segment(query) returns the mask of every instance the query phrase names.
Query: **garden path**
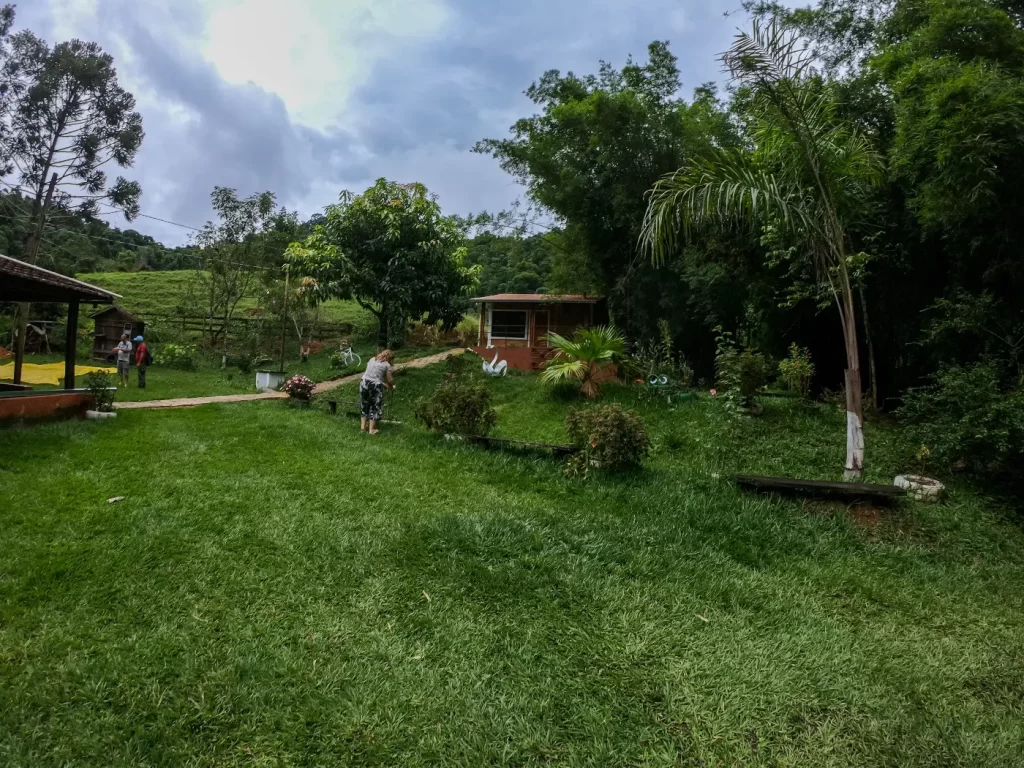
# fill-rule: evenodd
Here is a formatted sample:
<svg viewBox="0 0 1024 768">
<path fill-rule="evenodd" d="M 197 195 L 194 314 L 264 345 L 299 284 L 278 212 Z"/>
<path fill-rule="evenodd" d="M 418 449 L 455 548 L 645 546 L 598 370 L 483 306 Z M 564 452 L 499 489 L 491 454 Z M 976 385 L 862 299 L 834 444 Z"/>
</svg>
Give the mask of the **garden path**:
<svg viewBox="0 0 1024 768">
<path fill-rule="evenodd" d="M 220 403 L 231 403 L 264 400 L 285 399 L 289 396 L 282 392 L 273 392 L 242 395 L 232 395 L 189 398 L 181 398 L 151 401 L 115 403 L 116 410 L 181 408 Z M 451 354 L 462 354 L 467 350 L 461 349 L 454 349 L 448 351 L 396 364 L 395 370 L 427 367 L 442 361 Z M 358 373 L 352 375 L 320 383 L 314 389 L 315 394 L 323 394 L 348 383 L 358 381 L 362 374 Z"/>
</svg>

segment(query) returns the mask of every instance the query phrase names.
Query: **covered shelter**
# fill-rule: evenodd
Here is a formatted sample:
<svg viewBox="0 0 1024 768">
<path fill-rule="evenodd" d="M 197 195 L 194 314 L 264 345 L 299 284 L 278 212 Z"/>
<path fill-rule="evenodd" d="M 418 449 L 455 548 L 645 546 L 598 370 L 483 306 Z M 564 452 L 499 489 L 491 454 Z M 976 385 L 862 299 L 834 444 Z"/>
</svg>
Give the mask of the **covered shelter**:
<svg viewBox="0 0 1024 768">
<path fill-rule="evenodd" d="M 473 299 L 480 309 L 480 328 L 478 344 L 473 350 L 488 361 L 496 354 L 500 360 L 505 360 L 510 368 L 532 371 L 541 369 L 554 353 L 548 342 L 549 333 L 571 336 L 577 329 L 607 324 L 609 319 L 606 299 L 584 295 L 509 294 L 497 294 Z"/>
<path fill-rule="evenodd" d="M 75 391 L 75 364 L 77 348 L 77 330 L 80 307 L 82 303 L 95 305 L 111 304 L 121 296 L 115 293 L 19 260 L 0 255 L 0 302 L 29 303 L 58 303 L 68 305 L 65 345 L 64 378 L 64 391 Z M 15 352 L 13 385 L 4 385 L 0 397 L 29 394 L 35 397 L 53 396 L 59 393 L 22 392 L 28 388 L 21 384 L 24 354 Z M 37 415 L 33 409 L 31 415 Z M 24 407 L 19 410 L 24 414 Z"/>
<path fill-rule="evenodd" d="M 128 334 L 129 338 L 133 340 L 137 336 L 144 336 L 145 323 L 137 318 L 122 307 L 111 305 L 92 313 L 90 317 L 95 323 L 92 357 L 98 360 L 112 361 L 116 359 L 116 346 L 119 342 L 122 334 Z"/>
</svg>

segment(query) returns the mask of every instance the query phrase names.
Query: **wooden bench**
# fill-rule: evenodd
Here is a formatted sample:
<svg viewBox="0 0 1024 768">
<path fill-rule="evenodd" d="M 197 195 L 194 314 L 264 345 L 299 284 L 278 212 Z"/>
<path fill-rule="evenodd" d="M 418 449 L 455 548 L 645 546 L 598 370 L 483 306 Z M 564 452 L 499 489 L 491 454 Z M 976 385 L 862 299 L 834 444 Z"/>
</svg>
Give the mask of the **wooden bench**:
<svg viewBox="0 0 1024 768">
<path fill-rule="evenodd" d="M 862 499 L 883 502 L 888 502 L 906 496 L 906 491 L 900 487 L 874 484 L 804 480 L 790 478 L 737 475 L 733 480 L 742 488 L 759 492 L 771 492 L 820 498 Z"/>
</svg>

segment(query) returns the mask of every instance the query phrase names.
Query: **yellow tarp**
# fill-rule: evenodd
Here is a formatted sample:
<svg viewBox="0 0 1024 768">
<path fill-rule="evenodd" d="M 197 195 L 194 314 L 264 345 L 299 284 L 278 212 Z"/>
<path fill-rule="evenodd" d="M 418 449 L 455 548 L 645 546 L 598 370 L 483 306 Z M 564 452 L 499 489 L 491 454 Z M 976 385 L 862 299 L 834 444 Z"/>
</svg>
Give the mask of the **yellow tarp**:
<svg viewBox="0 0 1024 768">
<path fill-rule="evenodd" d="M 22 383 L 36 385 L 59 385 L 64 375 L 65 366 L 64 362 L 45 364 L 23 364 Z M 116 369 L 106 367 L 84 366 L 75 365 L 76 378 L 94 371 L 105 371 L 109 373 L 116 373 Z M 14 362 L 4 365 L 0 365 L 0 380 L 13 380 Z"/>
</svg>

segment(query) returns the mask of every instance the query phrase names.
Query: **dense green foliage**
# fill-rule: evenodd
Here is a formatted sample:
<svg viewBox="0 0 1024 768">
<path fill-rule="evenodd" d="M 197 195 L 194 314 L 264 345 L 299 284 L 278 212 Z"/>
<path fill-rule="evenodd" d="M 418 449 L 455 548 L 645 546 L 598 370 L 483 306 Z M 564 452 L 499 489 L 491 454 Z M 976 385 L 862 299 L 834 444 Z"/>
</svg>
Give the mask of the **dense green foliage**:
<svg viewBox="0 0 1024 768">
<path fill-rule="evenodd" d="M 290 251 L 291 264 L 301 273 L 309 277 L 308 293 L 318 299 L 353 299 L 377 317 L 379 326 L 378 343 L 382 348 L 402 340 L 410 323 L 425 316 L 427 322 L 440 324 L 443 329 L 455 328 L 462 319 L 474 273 L 465 263 L 465 231 L 457 218 L 443 215 L 437 201 L 422 184 L 401 184 L 382 179 L 360 196 L 344 191 L 338 203 L 328 207 L 325 217 L 303 243 L 294 243 Z"/>
<path fill-rule="evenodd" d="M 658 178 L 716 147 L 738 147 L 742 141 L 713 88 L 699 88 L 690 104 L 677 97 L 680 84 L 676 60 L 665 43 L 654 43 L 646 64 L 629 61 L 621 71 L 603 63 L 598 74 L 586 77 L 549 71 L 526 92 L 542 111 L 513 125 L 511 138 L 482 141 L 476 150 L 496 156 L 503 168 L 525 184 L 532 199 L 564 221 L 571 244 L 554 261 L 570 260 L 579 286 L 565 285 L 566 289 L 601 291 L 609 296 L 617 324 L 634 338 L 656 334 L 658 319 L 668 318 L 679 338 L 691 337 L 708 314 L 740 315 L 752 266 L 744 250 L 736 251 L 728 238 L 701 244 L 688 260 L 659 271 L 640 259 L 637 249 L 649 188 Z M 690 351 L 694 349 L 693 338 L 686 339 Z"/>
<path fill-rule="evenodd" d="M 437 388 L 439 369 L 402 373 L 393 414 L 406 425 L 369 440 L 352 420 L 274 402 L 121 414 L 112 423 L 68 423 L 0 431 L 0 570 L 0 763 L 15 765 L 458 765 L 581 766 L 607 765 L 1012 766 L 1024 751 L 1021 702 L 1024 649 L 1024 537 L 1002 509 L 954 482 L 947 504 L 873 511 L 747 495 L 721 479 L 738 472 L 820 477 L 841 459 L 842 414 L 832 408 L 768 401 L 763 419 L 741 421 L 735 438 L 718 401 L 707 397 L 671 411 L 616 388 L 605 396 L 641 413 L 656 447 L 642 473 L 593 473 L 588 483 L 568 482 L 552 459 L 489 452 L 440 440 L 412 420 L 413 400 Z M 535 376 L 488 381 L 502 437 L 566 443 L 565 405 L 554 403 Z M 874 454 L 868 479 L 886 482 L 905 467 L 893 430 L 868 423 Z M 355 400 L 354 384 L 338 400 Z"/>
<path fill-rule="evenodd" d="M 479 267 L 479 294 L 483 296 L 505 293 L 539 293 L 560 292 L 552 286 L 553 260 L 557 258 L 557 248 L 550 243 L 554 235 L 536 235 L 524 238 L 496 235 L 489 232 L 482 232 L 469 241 L 465 261 L 468 267 Z"/>
<path fill-rule="evenodd" d="M 788 357 L 780 360 L 778 365 L 780 381 L 785 384 L 789 392 L 797 394 L 804 398 L 808 397 L 815 372 L 815 368 L 809 351 L 794 344 L 790 346 Z"/>
<path fill-rule="evenodd" d="M 121 230 L 98 218 L 90 218 L 56 208 L 49 216 L 40 245 L 37 264 L 51 270 L 70 275 L 85 272 L 168 270 L 186 269 L 195 265 L 193 251 L 188 248 L 167 248 L 151 237 L 131 229 Z M 32 200 L 15 191 L 0 193 L 0 253 L 23 260 L 31 219 Z"/>
<path fill-rule="evenodd" d="M 1017 3 L 984 0 L 824 0 L 800 10 L 769 2 L 744 3 L 763 26 L 798 31 L 810 44 L 809 59 L 795 47 L 804 85 L 787 96 L 790 105 L 823 107 L 788 146 L 777 128 L 799 114 L 788 108 L 782 120 L 764 120 L 785 101 L 759 98 L 756 79 L 748 77 L 755 52 L 730 59 L 741 80 L 725 104 L 703 89 L 689 106 L 676 98 L 677 72 L 667 48 L 656 43 L 646 66 L 630 62 L 620 71 L 604 63 L 594 77 L 548 73 L 528 91 L 540 110 L 512 126 L 510 138 L 480 144 L 527 187 L 531 200 L 555 214 L 580 243 L 577 249 L 612 302 L 613 318 L 639 344 L 657 338 L 656 321 L 667 320 L 679 351 L 694 364 L 698 377 L 711 378 L 714 355 L 713 327 L 720 325 L 779 360 L 794 342 L 814 356 L 817 388 L 841 389 L 849 352 L 836 343 L 839 322 L 823 297 L 840 287 L 850 334 L 856 332 L 861 382 L 883 409 L 897 406 L 903 393 L 943 367 L 995 361 L 1005 390 L 1019 366 L 1024 326 L 1024 271 L 1020 209 L 1024 126 L 1024 15 Z M 678 170 L 695 181 L 722 177 L 717 196 L 695 196 L 691 211 L 718 214 L 717 199 L 755 228 L 727 233 L 692 229 L 665 250 L 672 258 L 659 270 L 643 265 L 635 227 L 648 188 L 660 175 Z M 817 188 L 807 175 L 809 154 L 796 152 L 815 132 L 831 181 L 815 200 L 801 193 Z M 970 307 L 971 328 L 947 320 L 949 306 Z M 680 199 L 670 198 L 664 209 L 668 229 Z M 821 259 L 826 240 L 843 258 Z M 743 188 L 758 191 L 756 198 L 739 194 Z"/>
<path fill-rule="evenodd" d="M 544 382 L 555 385 L 570 384 L 577 386 L 582 394 L 589 399 L 598 399 L 600 395 L 600 383 L 602 376 L 607 376 L 607 370 L 625 351 L 625 338 L 619 330 L 610 326 L 599 326 L 590 328 L 579 328 L 570 339 L 553 332 L 549 334 L 549 345 L 556 350 L 554 357 L 547 362 L 542 378 Z"/>
<path fill-rule="evenodd" d="M 26 29 L 10 35 L 14 18 L 12 6 L 5 6 L 0 24 L 0 141 L 0 170 L 3 176 L 13 175 L 33 202 L 33 219 L 39 218 L 51 177 L 56 185 L 53 200 L 59 208 L 94 215 L 101 201 L 123 211 L 129 221 L 139 213 L 140 184 L 121 177 L 109 183 L 105 168 L 111 162 L 123 168 L 131 166 L 144 137 L 141 115 L 135 109 L 135 97 L 119 85 L 112 57 L 97 44 L 76 39 L 51 46 Z"/>
<path fill-rule="evenodd" d="M 635 411 L 626 409 L 617 404 L 606 404 L 582 409 L 570 409 L 566 419 L 566 430 L 570 443 L 579 450 L 586 467 L 594 465 L 607 469 L 619 469 L 639 467 L 650 451 L 650 440 L 643 420 Z"/>
<path fill-rule="evenodd" d="M 1021 467 L 1024 460 L 1024 382 L 1007 387 L 999 369 L 991 363 L 963 367 L 955 366 L 941 370 L 929 386 L 911 390 L 898 414 L 909 426 L 909 434 L 921 447 L 921 458 L 939 470 L 947 472 L 952 469 L 966 470 L 998 479 L 1007 479 L 1017 484 L 1017 490 L 1021 490 Z"/>
<path fill-rule="evenodd" d="M 446 360 L 444 376 L 434 392 L 416 401 L 415 412 L 416 419 L 428 428 L 447 435 L 468 436 L 486 436 L 494 427 L 497 421 L 497 414 L 491 403 L 490 391 L 479 376 L 474 376 L 471 364 L 465 357 L 452 355 Z"/>
<path fill-rule="evenodd" d="M 92 371 L 84 377 L 84 386 L 89 390 L 92 397 L 92 408 L 97 411 L 108 412 L 112 410 L 116 393 L 115 379 L 110 373 L 103 371 Z"/>
</svg>

